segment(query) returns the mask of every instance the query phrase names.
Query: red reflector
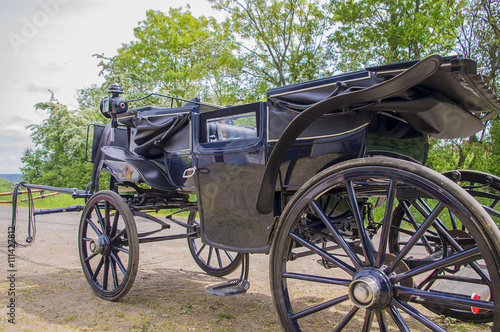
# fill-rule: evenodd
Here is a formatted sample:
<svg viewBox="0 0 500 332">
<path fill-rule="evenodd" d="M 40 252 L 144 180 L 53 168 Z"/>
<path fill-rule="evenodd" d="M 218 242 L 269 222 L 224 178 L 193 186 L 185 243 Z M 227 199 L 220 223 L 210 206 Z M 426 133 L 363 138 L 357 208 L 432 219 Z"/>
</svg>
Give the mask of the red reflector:
<svg viewBox="0 0 500 332">
<path fill-rule="evenodd" d="M 471 311 L 475 314 L 478 314 L 480 309 L 476 307 L 471 307 Z M 472 299 L 475 300 L 480 300 L 480 298 L 478 294 L 474 293 L 471 296 Z"/>
</svg>

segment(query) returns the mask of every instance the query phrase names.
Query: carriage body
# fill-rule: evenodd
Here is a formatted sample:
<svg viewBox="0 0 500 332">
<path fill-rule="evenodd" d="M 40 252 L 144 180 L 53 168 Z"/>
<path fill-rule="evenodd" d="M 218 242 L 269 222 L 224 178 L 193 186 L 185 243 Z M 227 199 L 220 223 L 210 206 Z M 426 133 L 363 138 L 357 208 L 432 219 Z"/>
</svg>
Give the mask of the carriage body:
<svg viewBox="0 0 500 332">
<path fill-rule="evenodd" d="M 242 265 L 241 278 L 206 290 L 220 296 L 240 294 L 248 290 L 248 253 L 270 253 L 270 272 L 271 292 L 282 328 L 287 331 L 300 331 L 308 326 L 317 331 L 318 322 L 326 322 L 327 328 L 369 331 L 377 320 L 379 330 L 387 330 L 389 321 L 403 332 L 422 325 L 434 331 L 444 331 L 439 317 L 430 317 L 427 312 L 475 322 L 492 322 L 492 331 L 500 329 L 500 177 L 473 171 L 452 171 L 440 174 L 425 167 L 430 139 L 467 138 L 484 129 L 486 123 L 500 112 L 500 102 L 487 88 L 478 74 L 476 62 L 464 58 L 431 56 L 423 60 L 393 64 L 272 89 L 267 92 L 267 101 L 224 107 L 202 103 L 196 98 L 178 107 L 168 108 L 149 106 L 127 109 L 120 86 L 113 85 L 109 91 L 112 95 L 101 102 L 101 112 L 113 120 L 107 125 L 94 125 L 91 159 L 94 165 L 92 176 L 85 192 L 59 188 L 63 192 L 87 199 L 80 221 L 78 247 L 84 275 L 95 293 L 102 298 L 115 301 L 124 296 L 133 285 L 138 268 L 139 244 L 186 238 L 193 258 L 201 269 L 214 276 L 226 276 Z M 138 231 L 134 218 L 144 218 L 159 225 L 157 230 Z M 170 221 L 185 228 L 186 233 L 162 236 L 155 236 L 170 228 Z M 112 174 L 108 190 L 99 190 L 102 170 Z M 175 208 L 165 220 L 151 213 Z M 176 218 L 182 212 L 188 213 L 187 221 Z M 28 188 L 41 188 L 45 186 L 22 184 Z"/>
<path fill-rule="evenodd" d="M 266 163 L 278 139 L 270 138 L 269 107 L 264 101 L 240 106 L 201 111 L 199 105 L 190 105 L 179 108 L 160 109 L 156 108 L 133 109 L 119 117 L 119 122 L 129 124 L 128 130 L 121 126 L 113 144 L 103 148 L 103 167 L 119 184 L 138 183 L 143 182 L 158 190 L 170 192 L 171 196 L 191 194 L 196 195 L 201 222 L 201 231 L 203 242 L 212 246 L 238 252 L 269 252 L 269 241 L 273 222 L 281 208 L 278 203 L 275 211 L 263 215 L 256 211 L 255 202 Z M 306 133 L 292 148 L 282 164 L 283 184 L 276 186 L 276 196 L 286 192 L 288 196 L 318 172 L 340 161 L 362 157 L 365 153 L 369 126 L 366 117 L 362 121 L 356 120 L 356 128 L 329 134 L 313 135 Z M 134 141 L 137 130 L 131 119 L 145 119 L 149 121 L 166 122 L 170 119 L 185 116 L 189 118 L 162 148 L 153 153 L 146 153 L 147 157 L 137 154 L 134 150 L 141 150 Z M 106 129 L 101 127 L 94 140 L 95 149 L 100 149 L 99 144 L 101 136 Z M 155 175 L 151 176 L 151 167 L 155 167 Z M 351 122 L 350 117 L 344 117 L 347 122 Z M 144 207 L 149 208 L 149 204 L 145 203 Z"/>
<path fill-rule="evenodd" d="M 284 130 L 303 110 L 335 93 L 339 94 L 362 90 L 393 78 L 417 62 L 399 63 L 268 90 L 268 101 L 224 108 L 202 104 L 194 101 L 175 108 L 141 107 L 116 115 L 121 125 L 114 141 L 106 141 L 109 146 L 103 146 L 101 129 L 94 139 L 93 156 L 101 149 L 103 153 L 103 168 L 113 176 L 117 183 L 143 182 L 178 199 L 186 194 L 196 194 L 201 223 L 202 242 L 216 247 L 239 252 L 269 252 L 274 219 L 280 215 L 286 201 L 308 180 L 321 171 L 342 161 L 371 156 L 383 155 L 425 164 L 429 138 L 450 138 L 470 136 L 484 127 L 484 117 L 494 113 L 491 105 L 485 105 L 484 100 L 493 101 L 476 73 L 475 63 L 466 59 L 448 58 L 434 75 L 415 86 L 384 100 L 352 106 L 339 114 L 335 107 L 309 125 L 293 142 L 279 165 L 279 179 L 274 186 L 274 203 L 272 211 L 260 213 L 255 207 L 267 161 Z"/>
</svg>

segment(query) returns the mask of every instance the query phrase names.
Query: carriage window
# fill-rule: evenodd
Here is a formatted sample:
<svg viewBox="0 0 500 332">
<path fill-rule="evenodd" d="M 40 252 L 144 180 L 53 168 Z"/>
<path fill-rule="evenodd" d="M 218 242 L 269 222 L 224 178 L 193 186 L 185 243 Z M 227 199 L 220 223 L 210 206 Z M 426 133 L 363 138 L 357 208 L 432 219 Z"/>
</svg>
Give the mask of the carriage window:
<svg viewBox="0 0 500 332">
<path fill-rule="evenodd" d="M 248 113 L 238 114 L 215 118 L 207 119 L 206 126 L 207 137 L 206 138 L 207 142 L 213 142 L 251 138 L 257 137 L 257 129 L 256 112 L 250 112 Z"/>
</svg>

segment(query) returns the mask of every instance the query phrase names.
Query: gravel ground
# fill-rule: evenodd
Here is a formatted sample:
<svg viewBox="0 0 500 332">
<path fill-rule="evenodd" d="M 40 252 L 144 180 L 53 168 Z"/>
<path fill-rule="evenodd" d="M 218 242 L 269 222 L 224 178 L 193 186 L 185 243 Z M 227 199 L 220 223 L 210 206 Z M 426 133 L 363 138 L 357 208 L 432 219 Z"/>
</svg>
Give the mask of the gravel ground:
<svg viewBox="0 0 500 332">
<path fill-rule="evenodd" d="M 250 256 L 250 278 L 251 286 L 247 294 L 229 297 L 222 297 L 209 294 L 204 291 L 207 286 L 220 283 L 239 276 L 240 270 L 223 278 L 209 277 L 197 266 L 191 256 L 185 240 L 180 240 L 140 245 L 139 269 L 134 285 L 128 294 L 117 302 L 111 302 L 98 298 L 90 288 L 82 272 L 78 255 L 77 236 L 80 213 L 71 213 L 37 216 L 37 231 L 36 242 L 30 246 L 17 248 L 15 254 L 15 273 L 7 272 L 7 231 L 10 224 L 11 211 L 9 206 L 0 206 L 0 259 L 1 273 L 0 292 L 2 296 L 0 331 L 203 331 L 280 331 L 279 321 L 272 303 L 268 278 L 268 255 L 258 254 Z M 472 325 L 451 321 L 445 325 L 449 331 L 490 331 L 489 325 Z M 20 209 L 17 236 L 18 241 L 24 243 L 27 231 L 27 209 Z M 8 305 L 11 298 L 15 300 L 15 324 L 8 323 Z M 15 275 L 15 295 L 8 296 L 10 285 L 8 278 L 11 274 Z M 174 225 L 169 232 L 184 232 Z M 318 322 L 328 331 L 334 327 Z M 142 227 L 143 221 L 137 220 L 138 228 Z M 359 326 L 349 330 L 359 331 Z"/>
</svg>

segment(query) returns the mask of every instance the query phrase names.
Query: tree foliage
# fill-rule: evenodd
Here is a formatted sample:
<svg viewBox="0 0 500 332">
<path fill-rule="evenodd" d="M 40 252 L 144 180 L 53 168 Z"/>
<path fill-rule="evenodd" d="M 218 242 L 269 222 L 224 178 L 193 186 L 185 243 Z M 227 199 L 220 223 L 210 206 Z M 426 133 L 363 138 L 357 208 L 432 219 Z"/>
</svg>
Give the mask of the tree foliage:
<svg viewBox="0 0 500 332">
<path fill-rule="evenodd" d="M 194 17 L 189 10 L 184 11 L 180 8 L 171 8 L 167 14 L 160 11 L 149 10 L 146 14 L 146 19 L 139 24 L 134 30 L 135 40 L 124 44 L 113 57 L 109 58 L 100 55 L 102 71 L 108 84 L 115 82 L 121 85 L 129 95 L 141 96 L 146 91 L 158 91 L 165 94 L 189 99 L 195 96 L 202 96 L 206 100 L 224 101 L 228 99 L 225 95 L 238 73 L 239 64 L 238 59 L 233 56 L 234 46 L 230 32 L 225 25 L 217 23 L 215 19 L 202 16 Z"/>
<path fill-rule="evenodd" d="M 244 71 L 254 82 L 257 89 L 260 81 L 262 92 L 269 87 L 274 87 L 309 80 L 330 74 L 333 67 L 333 46 L 329 44 L 326 37 L 330 26 L 326 9 L 318 0 L 210 0 L 215 8 L 226 11 L 229 15 L 228 19 L 237 35 L 241 53 L 244 60 Z"/>
<path fill-rule="evenodd" d="M 32 130 L 31 137 L 36 146 L 35 150 L 26 149 L 22 161 L 25 165 L 21 170 L 24 178 L 27 182 L 69 188 L 84 188 L 89 180 L 92 168 L 91 164 L 85 161 L 85 149 L 87 129 L 87 125 L 92 122 L 103 122 L 102 117 L 93 109 L 87 109 L 80 111 L 71 111 L 64 105 L 55 100 L 39 103 L 35 106 L 37 110 L 46 112 L 48 116 L 40 125 L 31 125 L 27 128 Z"/>
<path fill-rule="evenodd" d="M 500 0 L 469 0 L 464 10 L 464 20 L 460 28 L 460 36 L 457 49 L 462 54 L 478 61 L 480 67 L 484 68 L 483 72 L 485 81 L 497 96 L 500 92 Z"/>
<path fill-rule="evenodd" d="M 29 182 L 58 186 L 84 188 L 90 177 L 92 165 L 84 161 L 87 124 L 106 121 L 97 109 L 100 99 L 106 95 L 109 84 L 118 83 L 123 87 L 127 99 L 143 97 L 149 90 L 186 99 L 198 96 L 204 101 L 225 105 L 251 102 L 263 98 L 266 90 L 273 87 L 305 81 L 332 74 L 336 70 L 349 71 L 384 63 L 418 59 L 432 53 L 449 54 L 452 50 L 477 60 L 484 69 L 485 80 L 496 94 L 500 94 L 500 0 L 300 0 L 208 0 L 215 8 L 228 14 L 228 19 L 221 23 L 210 17 L 194 17 L 188 8 L 172 8 L 166 13 L 151 10 L 134 30 L 135 39 L 124 43 L 113 56 L 98 55 L 105 83 L 78 90 L 79 110 L 72 111 L 55 100 L 37 104 L 36 109 L 47 113 L 47 118 L 42 124 L 29 126 L 36 148 L 26 150 L 22 160 L 25 164 L 22 170 L 23 176 Z M 494 118 L 485 131 L 469 138 L 432 142 L 427 165 L 439 171 L 462 168 L 472 168 L 500 175 L 500 121 Z M 169 107 L 165 99 L 154 99 L 133 103 L 134 107 L 150 104 Z"/>
<path fill-rule="evenodd" d="M 457 52 L 477 61 L 483 75 L 484 80 L 497 96 L 500 92 L 500 0 L 472 0 L 467 2 L 463 10 L 463 21 L 460 26 L 458 39 L 456 48 Z M 488 122 L 485 129 L 479 134 L 463 139 L 448 140 L 434 144 L 429 157 L 430 166 L 440 170 L 451 161 L 453 161 L 450 169 L 473 169 L 500 175 L 500 121 L 497 116 Z"/>
<path fill-rule="evenodd" d="M 330 4 L 331 18 L 333 22 L 339 25 L 330 37 L 331 43 L 336 43 L 340 54 L 340 68 L 345 71 L 359 69 L 365 66 L 417 59 L 433 53 L 447 54 L 454 48 L 461 19 L 462 0 L 347 0 L 332 0 Z"/>
<path fill-rule="evenodd" d="M 439 172 L 443 172 L 453 170 L 466 169 L 479 170 L 494 173 L 494 168 L 492 163 L 493 159 L 491 147 L 491 143 L 487 140 L 472 142 L 468 140 L 458 139 L 451 140 L 437 140 L 432 142 L 427 162 L 427 166 Z"/>
</svg>

